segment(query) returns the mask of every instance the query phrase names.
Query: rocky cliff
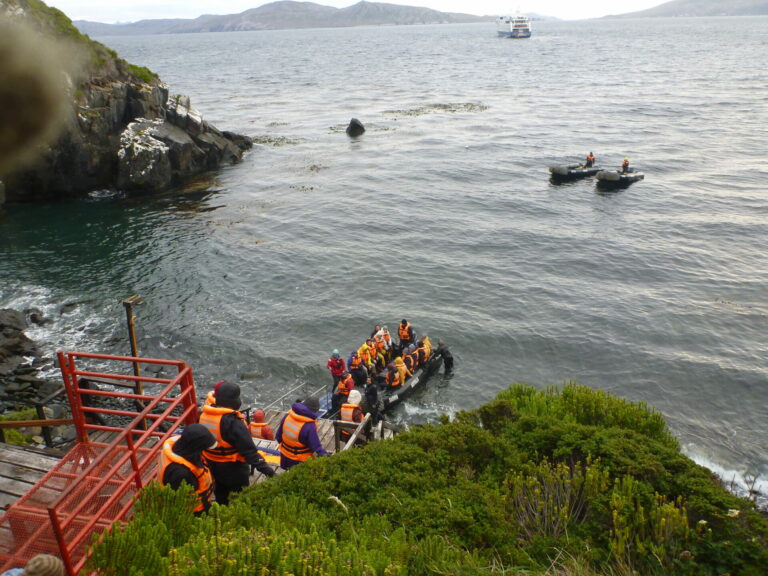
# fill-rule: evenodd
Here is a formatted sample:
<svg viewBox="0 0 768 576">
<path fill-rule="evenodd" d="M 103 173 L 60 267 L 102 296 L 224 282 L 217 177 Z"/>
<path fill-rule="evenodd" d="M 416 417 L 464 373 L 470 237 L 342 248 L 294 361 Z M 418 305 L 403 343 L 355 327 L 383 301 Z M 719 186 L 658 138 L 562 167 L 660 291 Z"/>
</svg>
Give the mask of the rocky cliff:
<svg viewBox="0 0 768 576">
<path fill-rule="evenodd" d="M 81 34 L 63 13 L 37 0 L 1 0 L 0 5 L 0 21 L 9 31 L 15 27 L 34 30 L 76 55 L 79 66 L 60 71 L 67 75 L 67 89 L 60 96 L 68 100 L 65 112 L 64 127 L 59 136 L 30 163 L 4 167 L 0 176 L 4 183 L 6 202 L 20 202 L 55 199 L 83 194 L 96 189 L 156 191 L 176 185 L 191 176 L 239 159 L 252 142 L 248 138 L 219 130 L 206 122 L 185 97 L 171 95 L 168 86 L 149 70 L 132 65 L 121 59 L 113 51 Z M 0 101 L 20 102 L 19 107 L 36 105 L 36 94 L 14 94 L 13 90 L 20 90 L 18 83 L 7 81 L 0 84 Z M 24 132 L 25 124 L 20 121 L 10 131 Z M 16 118 L 3 116 L 3 123 L 13 123 Z M 33 66 L 27 73 L 34 75 L 36 71 Z"/>
</svg>

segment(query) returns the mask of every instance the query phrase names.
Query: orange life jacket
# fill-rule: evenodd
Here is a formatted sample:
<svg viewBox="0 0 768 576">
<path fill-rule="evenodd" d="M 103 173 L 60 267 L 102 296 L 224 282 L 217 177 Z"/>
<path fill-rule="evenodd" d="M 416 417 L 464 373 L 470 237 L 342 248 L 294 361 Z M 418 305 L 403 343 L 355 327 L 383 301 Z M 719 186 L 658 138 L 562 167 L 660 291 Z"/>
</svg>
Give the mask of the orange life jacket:
<svg viewBox="0 0 768 576">
<path fill-rule="evenodd" d="M 398 386 L 402 383 L 401 378 L 401 373 L 397 370 L 391 370 L 386 377 L 386 382 L 389 386 L 394 387 Z"/>
<path fill-rule="evenodd" d="M 205 466 L 199 467 L 190 462 L 172 451 L 173 446 L 180 437 L 179 435 L 175 435 L 166 440 L 162 448 L 160 459 L 159 480 L 161 485 L 165 485 L 163 480 L 167 467 L 172 463 L 183 465 L 191 471 L 197 480 L 198 487 L 195 491 L 197 495 L 197 503 L 193 512 L 202 512 L 205 508 L 205 504 L 208 502 L 213 491 L 213 479 L 210 470 Z"/>
<path fill-rule="evenodd" d="M 299 441 L 299 435 L 304 425 L 312 425 L 316 427 L 317 423 L 314 419 L 300 415 L 290 409 L 283 423 L 282 432 L 282 440 L 279 445 L 279 449 L 282 454 L 291 459 L 301 462 L 308 460 L 314 456 L 310 449 Z"/>
<path fill-rule="evenodd" d="M 404 355 L 403 359 L 405 367 L 412 373 L 417 364 L 417 361 L 414 354 L 409 354 L 405 356 Z"/>
<path fill-rule="evenodd" d="M 428 358 L 429 354 L 427 347 L 423 343 L 417 348 L 416 352 L 418 360 L 419 365 L 424 364 Z"/>
<path fill-rule="evenodd" d="M 251 422 L 249 425 L 250 433 L 253 438 L 257 438 L 269 440 L 274 440 L 274 435 L 269 425 L 265 422 Z"/>
<path fill-rule="evenodd" d="M 234 413 L 236 417 L 242 420 L 245 426 L 245 417 L 239 412 L 229 408 L 220 407 L 213 405 L 204 405 L 199 419 L 199 423 L 206 427 L 213 435 L 217 442 L 217 446 L 212 450 L 204 450 L 203 457 L 209 461 L 222 462 L 245 462 L 245 458 L 230 444 L 223 440 L 221 436 L 220 427 L 221 418 L 227 414 Z"/>
<path fill-rule="evenodd" d="M 360 368 L 362 362 L 359 356 L 353 356 L 351 359 L 349 366 L 349 370 L 352 370 Z"/>
<path fill-rule="evenodd" d="M 404 327 L 402 324 L 399 326 L 398 333 L 399 339 L 402 341 L 406 341 L 410 342 L 411 338 L 410 333 L 410 323 L 408 323 Z"/>
<path fill-rule="evenodd" d="M 370 365 L 372 362 L 371 352 L 369 347 L 367 344 L 363 344 L 358 351 L 358 355 L 362 362 L 366 364 L 366 365 Z"/>
<path fill-rule="evenodd" d="M 342 405 L 340 412 L 340 420 L 346 422 L 356 422 L 354 418 L 355 411 L 360 409 L 359 405 L 346 403 Z M 346 440 L 350 438 L 352 434 L 349 430 L 343 429 L 340 432 L 341 439 Z"/>
<path fill-rule="evenodd" d="M 340 412 L 340 420 L 347 422 L 355 422 L 354 415 L 355 409 L 360 409 L 359 405 L 346 403 L 342 405 Z"/>
<path fill-rule="evenodd" d="M 354 380 L 351 375 L 348 374 L 347 376 L 340 379 L 338 383 L 337 393 L 344 395 L 348 395 L 354 386 Z"/>
<path fill-rule="evenodd" d="M 215 396 L 214 391 L 209 391 L 206 397 L 204 404 L 207 405 L 214 405 L 215 403 Z"/>
</svg>

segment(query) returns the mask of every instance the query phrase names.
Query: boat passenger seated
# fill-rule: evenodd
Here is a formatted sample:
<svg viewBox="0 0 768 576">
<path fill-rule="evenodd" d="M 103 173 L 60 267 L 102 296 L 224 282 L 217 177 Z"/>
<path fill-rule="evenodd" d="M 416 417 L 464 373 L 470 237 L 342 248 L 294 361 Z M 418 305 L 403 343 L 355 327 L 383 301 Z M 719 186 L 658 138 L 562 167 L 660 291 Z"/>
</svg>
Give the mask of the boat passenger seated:
<svg viewBox="0 0 768 576">
<path fill-rule="evenodd" d="M 397 357 L 395 360 L 395 368 L 398 372 L 400 377 L 400 384 L 404 383 L 413 374 L 406 366 L 402 357 Z"/>
<path fill-rule="evenodd" d="M 374 358 L 373 356 L 374 350 L 372 347 L 372 342 L 369 338 L 357 351 L 358 356 L 362 362 L 366 367 L 369 371 L 373 366 L 374 362 Z"/>
<path fill-rule="evenodd" d="M 425 337 L 419 341 L 418 346 L 416 350 L 418 357 L 418 361 L 419 365 L 423 365 L 428 359 L 430 354 L 430 350 L 427 344 L 429 340 Z M 424 343 L 426 339 L 427 343 Z"/>
<path fill-rule="evenodd" d="M 386 386 L 390 388 L 394 388 L 400 386 L 403 382 L 401 378 L 401 374 L 399 370 L 393 365 L 386 374 L 385 379 Z"/>
<path fill-rule="evenodd" d="M 414 372 L 418 364 L 417 357 L 414 353 L 414 350 L 412 346 L 408 346 L 403 352 L 401 357 L 405 366 L 410 372 Z"/>
</svg>

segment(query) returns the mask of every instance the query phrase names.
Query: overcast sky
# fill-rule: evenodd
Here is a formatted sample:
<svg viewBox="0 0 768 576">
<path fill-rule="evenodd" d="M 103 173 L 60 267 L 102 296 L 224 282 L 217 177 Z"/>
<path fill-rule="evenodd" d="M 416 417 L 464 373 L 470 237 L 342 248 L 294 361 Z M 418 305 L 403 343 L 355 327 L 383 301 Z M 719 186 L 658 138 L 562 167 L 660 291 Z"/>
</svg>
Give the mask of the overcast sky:
<svg viewBox="0 0 768 576">
<path fill-rule="evenodd" d="M 268 3 L 258 0 L 46 0 L 48 4 L 61 10 L 73 20 L 87 20 L 110 23 L 119 22 L 131 22 L 143 19 L 172 18 L 195 18 L 204 14 L 235 14 Z M 518 10 L 525 13 L 530 12 L 565 19 L 577 19 L 592 18 L 641 10 L 662 4 L 666 0 L 516 0 L 512 1 L 502 0 L 388 0 L 388 3 L 426 7 L 446 12 L 460 12 L 479 15 L 492 15 L 513 13 Z M 359 0 L 313 0 L 318 4 L 342 8 L 355 4 Z"/>
</svg>

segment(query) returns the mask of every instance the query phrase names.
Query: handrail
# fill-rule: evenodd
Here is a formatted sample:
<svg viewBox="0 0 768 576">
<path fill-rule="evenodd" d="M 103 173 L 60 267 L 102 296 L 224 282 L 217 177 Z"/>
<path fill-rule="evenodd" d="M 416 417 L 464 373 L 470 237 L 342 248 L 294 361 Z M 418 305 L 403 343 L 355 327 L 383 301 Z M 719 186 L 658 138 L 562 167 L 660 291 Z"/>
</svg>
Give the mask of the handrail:
<svg viewBox="0 0 768 576">
<path fill-rule="evenodd" d="M 72 418 L 60 418 L 58 419 L 26 420 L 10 421 L 0 421 L 0 429 L 7 429 L 29 427 L 56 426 L 69 425 L 74 422 Z"/>
</svg>

